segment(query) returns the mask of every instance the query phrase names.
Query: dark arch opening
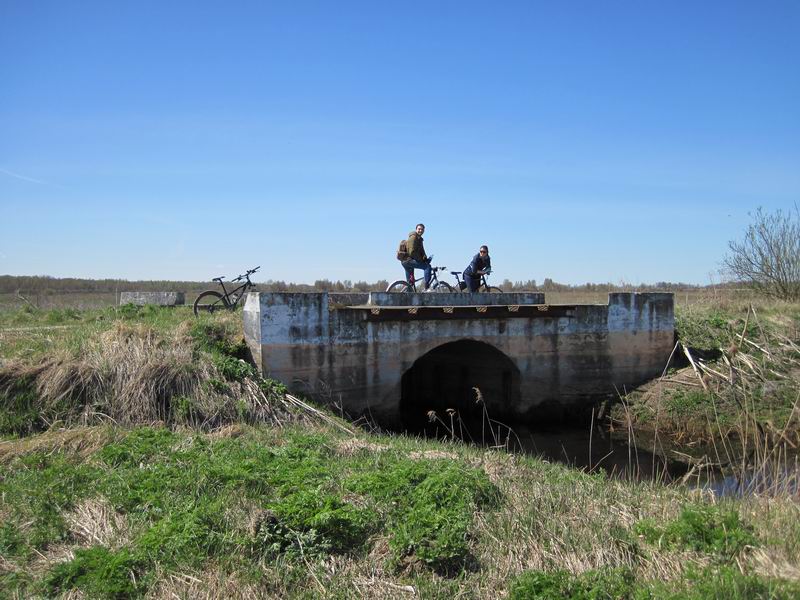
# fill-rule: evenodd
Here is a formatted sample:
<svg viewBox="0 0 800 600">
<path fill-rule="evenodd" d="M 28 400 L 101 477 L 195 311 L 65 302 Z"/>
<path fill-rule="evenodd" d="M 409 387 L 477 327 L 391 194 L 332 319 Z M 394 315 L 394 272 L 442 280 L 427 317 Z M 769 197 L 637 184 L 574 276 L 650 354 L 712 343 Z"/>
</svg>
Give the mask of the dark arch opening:
<svg viewBox="0 0 800 600">
<path fill-rule="evenodd" d="M 451 423 L 450 409 L 457 411 L 452 420 L 457 428 L 455 435 L 481 442 L 486 433 L 487 415 L 493 419 L 503 418 L 513 412 L 520 402 L 520 377 L 519 370 L 511 359 L 491 345 L 471 340 L 461 340 L 444 344 L 430 351 L 415 361 L 402 377 L 400 411 L 403 430 L 437 437 L 448 434 Z M 479 389 L 483 400 L 483 404 L 476 402 L 475 388 Z M 431 411 L 435 411 L 437 419 L 430 419 Z"/>
</svg>

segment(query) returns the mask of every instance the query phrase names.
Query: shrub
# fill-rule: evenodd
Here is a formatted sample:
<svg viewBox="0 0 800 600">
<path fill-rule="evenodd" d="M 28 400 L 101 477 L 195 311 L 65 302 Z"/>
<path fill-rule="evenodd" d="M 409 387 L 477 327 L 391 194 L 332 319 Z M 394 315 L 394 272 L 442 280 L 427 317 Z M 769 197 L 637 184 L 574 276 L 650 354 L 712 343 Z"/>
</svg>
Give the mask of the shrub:
<svg viewBox="0 0 800 600">
<path fill-rule="evenodd" d="M 165 567 L 189 566 L 198 567 L 209 557 L 220 555 L 226 548 L 222 518 L 224 506 L 221 502 L 202 497 L 171 510 L 140 536 L 136 543 L 136 558 L 143 563 L 157 562 Z"/>
<path fill-rule="evenodd" d="M 762 577 L 752 574 L 743 574 L 737 566 L 720 566 L 701 570 L 688 569 L 683 580 L 678 582 L 653 583 L 638 594 L 637 599 L 646 598 L 676 600 L 793 600 L 800 597 L 800 585 L 796 582 Z"/>
<path fill-rule="evenodd" d="M 721 347 L 729 345 L 733 331 L 730 324 L 734 321 L 732 316 L 720 310 L 715 310 L 708 312 L 698 312 L 690 310 L 677 311 L 675 317 L 675 328 L 678 336 L 683 343 L 692 348 L 716 351 Z M 755 324 L 749 324 L 750 327 L 755 327 Z"/>
<path fill-rule="evenodd" d="M 189 333 L 198 348 L 214 354 L 219 354 L 235 358 L 248 359 L 248 348 L 244 340 L 232 341 L 236 333 L 230 323 L 219 320 L 199 319 L 192 323 Z"/>
<path fill-rule="evenodd" d="M 355 550 L 363 545 L 369 532 L 374 529 L 374 514 L 345 503 L 334 494 L 318 489 L 299 489 L 286 495 L 274 503 L 270 503 L 270 507 L 277 517 L 277 527 L 265 530 L 265 542 L 274 545 L 277 541 L 283 550 L 297 546 L 294 537 L 297 533 L 305 534 L 305 551 L 320 554 L 328 552 L 343 553 Z"/>
<path fill-rule="evenodd" d="M 528 571 L 518 576 L 512 583 L 509 596 L 510 600 L 620 600 L 632 598 L 636 590 L 634 577 L 629 569 L 621 567 L 587 571 L 577 576 L 573 576 L 568 571 L 558 570 L 549 572 L 537 571 Z"/>
<path fill-rule="evenodd" d="M 800 210 L 796 205 L 794 211 L 767 213 L 760 207 L 753 216 L 753 222 L 748 227 L 743 240 L 729 242 L 729 253 L 723 262 L 727 270 L 735 279 L 749 283 L 757 290 L 767 295 L 790 301 L 800 299 Z"/>
<path fill-rule="evenodd" d="M 117 316 L 123 319 L 133 319 L 138 317 L 140 312 L 141 307 L 132 303 L 128 303 L 120 306 L 115 311 Z"/>
<path fill-rule="evenodd" d="M 678 518 L 664 525 L 658 525 L 652 520 L 643 520 L 636 524 L 635 531 L 649 542 L 670 548 L 679 547 L 716 554 L 725 559 L 730 559 L 736 556 L 747 546 L 755 545 L 756 541 L 751 528 L 741 521 L 737 512 L 730 510 L 725 510 L 713 505 L 685 506 Z"/>
<path fill-rule="evenodd" d="M 38 403 L 38 396 L 35 390 L 32 377 L 24 376 L 10 383 L 0 394 L 0 434 L 21 436 L 30 434 L 40 429 L 42 425 Z"/>
<path fill-rule="evenodd" d="M 114 552 L 100 545 L 86 549 L 76 550 L 74 559 L 54 566 L 45 577 L 43 588 L 51 595 L 59 594 L 74 588 L 81 588 L 89 597 L 115 598 L 123 599 L 139 595 L 143 590 L 143 585 L 134 575 L 141 567 L 140 563 L 133 557 L 127 548 Z"/>
<path fill-rule="evenodd" d="M 253 378 L 257 377 L 257 371 L 253 366 L 241 359 L 226 355 L 216 355 L 213 361 L 220 373 L 229 381 L 242 381 L 247 377 Z"/>
<path fill-rule="evenodd" d="M 259 387 L 264 394 L 268 396 L 273 395 L 277 395 L 282 396 L 288 392 L 286 385 L 279 381 L 267 378 L 259 378 Z"/>
<path fill-rule="evenodd" d="M 371 472 L 355 476 L 349 485 L 354 490 L 369 495 L 388 506 L 389 528 L 392 535 L 390 544 L 396 560 L 412 555 L 420 559 L 438 572 L 449 573 L 465 566 L 469 558 L 468 535 L 475 507 L 495 507 L 501 495 L 482 470 L 472 469 L 450 461 L 436 461 L 401 459 L 386 459 Z"/>
</svg>

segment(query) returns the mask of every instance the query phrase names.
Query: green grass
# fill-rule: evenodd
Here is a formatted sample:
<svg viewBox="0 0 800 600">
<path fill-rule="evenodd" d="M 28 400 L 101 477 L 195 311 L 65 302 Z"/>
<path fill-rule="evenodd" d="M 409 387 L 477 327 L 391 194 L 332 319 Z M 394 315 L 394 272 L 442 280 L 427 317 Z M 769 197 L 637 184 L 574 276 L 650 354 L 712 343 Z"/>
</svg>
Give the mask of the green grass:
<svg viewBox="0 0 800 600">
<path fill-rule="evenodd" d="M 209 560 L 245 555 L 254 566 L 262 560 L 300 561 L 332 554 L 364 554 L 369 537 L 382 531 L 391 536 L 398 557 L 414 557 L 438 571 L 462 567 L 469 552 L 466 542 L 476 508 L 492 508 L 500 496 L 483 472 L 462 464 L 446 464 L 441 461 L 413 461 L 394 456 L 377 472 L 369 461 L 343 461 L 328 448 L 332 438 L 294 430 L 275 440 L 270 435 L 211 441 L 200 435 L 182 435 L 162 429 L 140 428 L 98 451 L 93 460 L 80 464 L 59 453 L 26 455 L 13 462 L 0 483 L 1 505 L 13 518 L 0 529 L 0 546 L 7 557 L 30 557 L 60 543 L 73 541 L 64 514 L 84 500 L 103 500 L 126 519 L 130 541 L 119 549 L 95 546 L 78 551 L 73 560 L 55 565 L 37 585 L 51 594 L 77 588 L 93 596 L 103 589 L 109 597 L 128 597 L 145 593 L 156 571 L 176 572 L 201 567 Z M 241 502 L 261 518 L 250 526 L 230 519 L 229 510 Z"/>
<path fill-rule="evenodd" d="M 0 340 L 0 358 L 34 360 L 57 353 L 78 356 L 88 343 L 104 332 L 112 329 L 119 323 L 137 323 L 163 333 L 173 331 L 183 322 L 193 318 L 190 307 L 127 306 L 78 311 L 72 308 L 41 310 L 27 306 L 14 311 L 0 311 Z"/>
<path fill-rule="evenodd" d="M 286 392 L 282 383 L 257 378 L 245 355 L 240 318 L 226 314 L 194 319 L 186 309 L 124 308 L 91 311 L 24 311 L 0 314 L 0 330 L 16 324 L 46 328 L 40 336 L 28 330 L 3 338 L 1 354 L 32 364 L 56 352 L 68 367 L 82 365 L 81 375 L 103 376 L 115 366 L 101 362 L 109 350 L 131 344 L 131 355 L 163 356 L 169 383 L 203 371 L 196 387 L 174 385 L 174 395 L 160 395 L 166 427 L 101 428 L 60 431 L 39 432 L 47 422 L 77 423 L 84 409 L 108 410 L 108 399 L 89 395 L 90 403 L 71 387 L 68 405 L 41 402 L 42 379 L 16 378 L 1 397 L 0 428 L 6 437 L 0 444 L 0 597 L 55 597 L 76 590 L 96 598 L 270 596 L 304 598 L 391 597 L 415 594 L 427 598 L 791 598 L 800 596 L 796 582 L 800 552 L 800 508 L 789 496 L 720 501 L 684 488 L 619 481 L 530 458 L 452 443 L 361 433 L 349 437 L 326 426 L 285 422 L 258 426 L 241 388 L 254 383 L 270 397 Z M 694 387 L 665 393 L 657 413 L 650 404 L 632 408 L 640 417 L 698 421 L 714 411 L 735 416 L 736 398 Z M 748 392 L 747 409 L 773 424 L 787 421 L 794 389 L 792 382 L 767 376 Z M 736 307 L 729 306 L 682 326 L 683 335 L 705 349 L 742 329 L 744 320 Z M 759 308 L 760 324 L 768 331 L 788 331 L 793 315 Z M 217 412 L 226 416 L 205 432 L 198 428 Z M 184 355 L 168 353 L 178 345 Z"/>
<path fill-rule="evenodd" d="M 757 542 L 752 527 L 742 521 L 738 513 L 733 508 L 723 509 L 715 505 L 696 505 L 684 507 L 677 518 L 667 523 L 659 525 L 655 520 L 650 519 L 638 522 L 633 530 L 650 543 L 669 548 L 683 548 L 718 556 L 721 560 L 728 561 L 739 555 L 745 548 L 755 546 Z"/>
<path fill-rule="evenodd" d="M 356 476 L 352 481 L 352 489 L 368 495 L 391 508 L 387 516 L 391 535 L 390 545 L 396 562 L 408 557 L 415 557 L 442 573 L 454 572 L 465 567 L 471 558 L 468 541 L 468 535 L 474 509 L 496 507 L 500 497 L 499 491 L 489 480 L 484 472 L 466 468 L 460 464 L 445 460 L 413 460 L 382 457 L 370 471 Z"/>
<path fill-rule="evenodd" d="M 546 572 L 542 571 L 529 571 L 518 576 L 512 583 L 509 596 L 510 600 L 615 600 L 632 597 L 635 588 L 634 577 L 630 569 L 620 568 L 619 569 L 591 570 L 575 576 L 566 571 L 560 570 Z"/>
<path fill-rule="evenodd" d="M 228 595 L 215 580 L 274 591 L 278 596 L 347 598 L 354 595 L 354 584 L 378 577 L 369 595 L 380 597 L 397 589 L 379 586 L 383 580 L 411 586 L 426 597 L 447 598 L 463 593 L 484 599 L 508 592 L 512 598 L 700 598 L 694 589 L 727 590 L 737 598 L 764 591 L 788 598 L 789 581 L 768 579 L 750 561 L 753 550 L 768 550 L 778 563 L 795 560 L 800 534 L 795 505 L 776 502 L 766 512 L 744 501 L 709 503 L 678 489 L 619 482 L 533 459 L 490 452 L 478 448 L 402 437 L 360 436 L 355 440 L 324 428 L 242 428 L 232 437 L 145 427 L 95 436 L 99 445 L 89 453 L 34 444 L 36 436 L 10 443 L 21 450 L 6 455 L 0 468 L 0 554 L 5 562 L 1 585 L 22 595 L 56 596 L 77 589 L 89 597 L 130 598 L 166 594 L 161 588 L 175 584 L 169 575 L 192 574 L 210 595 Z M 657 577 L 651 565 L 666 565 Z M 72 558 L 65 557 L 62 548 L 72 548 Z"/>
<path fill-rule="evenodd" d="M 688 572 L 685 581 L 655 582 L 637 582 L 629 568 L 612 568 L 586 571 L 577 576 L 562 570 L 546 572 L 538 571 L 525 572 L 512 581 L 509 600 L 751 600 L 790 600 L 800 595 L 800 586 L 794 583 L 755 575 L 742 574 L 737 568 L 728 566 L 719 568 L 710 568 Z"/>
</svg>

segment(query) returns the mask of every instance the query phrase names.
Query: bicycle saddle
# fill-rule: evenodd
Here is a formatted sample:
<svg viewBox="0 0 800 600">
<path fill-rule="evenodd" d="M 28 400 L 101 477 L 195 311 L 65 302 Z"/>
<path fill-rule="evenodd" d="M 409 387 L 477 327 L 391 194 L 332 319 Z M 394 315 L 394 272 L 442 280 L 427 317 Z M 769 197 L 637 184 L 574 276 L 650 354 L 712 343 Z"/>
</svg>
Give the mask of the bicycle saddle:
<svg viewBox="0 0 800 600">
<path fill-rule="evenodd" d="M 213 278 L 212 281 L 217 281 L 221 282 L 224 278 L 224 276 L 219 276 L 221 277 Z"/>
<path fill-rule="evenodd" d="M 450 274 L 451 274 L 456 276 L 461 274 L 462 272 L 451 271 Z"/>
</svg>

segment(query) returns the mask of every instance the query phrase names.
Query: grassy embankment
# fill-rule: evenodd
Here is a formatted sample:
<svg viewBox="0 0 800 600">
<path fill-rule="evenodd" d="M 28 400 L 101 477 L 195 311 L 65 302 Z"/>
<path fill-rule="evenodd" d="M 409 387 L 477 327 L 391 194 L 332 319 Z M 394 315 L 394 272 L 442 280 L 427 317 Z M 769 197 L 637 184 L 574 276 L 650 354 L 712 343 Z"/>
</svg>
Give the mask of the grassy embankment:
<svg viewBox="0 0 800 600">
<path fill-rule="evenodd" d="M 719 500 L 701 490 L 611 480 L 531 458 L 454 443 L 443 443 L 360 431 L 326 413 L 293 402 L 276 383 L 260 380 L 243 361 L 238 317 L 225 314 L 195 322 L 185 310 L 127 309 L 71 313 L 12 313 L 0 315 L 0 394 L 2 398 L 0 457 L 0 591 L 8 597 L 199 597 L 273 597 L 606 598 L 794 598 L 800 591 L 800 506 L 788 495 Z M 43 336 L 30 339 L 28 328 L 49 323 L 62 328 L 36 331 Z"/>
<path fill-rule="evenodd" d="M 620 428 L 635 431 L 642 444 L 653 446 L 656 450 L 684 458 L 691 457 L 699 464 L 734 464 L 745 470 L 752 470 L 753 466 L 765 468 L 772 474 L 784 471 L 797 472 L 796 458 L 800 440 L 800 305 L 761 301 L 757 303 L 720 302 L 679 308 L 675 314 L 679 340 L 674 355 L 688 366 L 677 369 L 672 368 L 661 378 L 628 394 L 612 412 Z M 770 481 L 780 485 L 797 486 L 797 480 L 770 477 Z"/>
</svg>

